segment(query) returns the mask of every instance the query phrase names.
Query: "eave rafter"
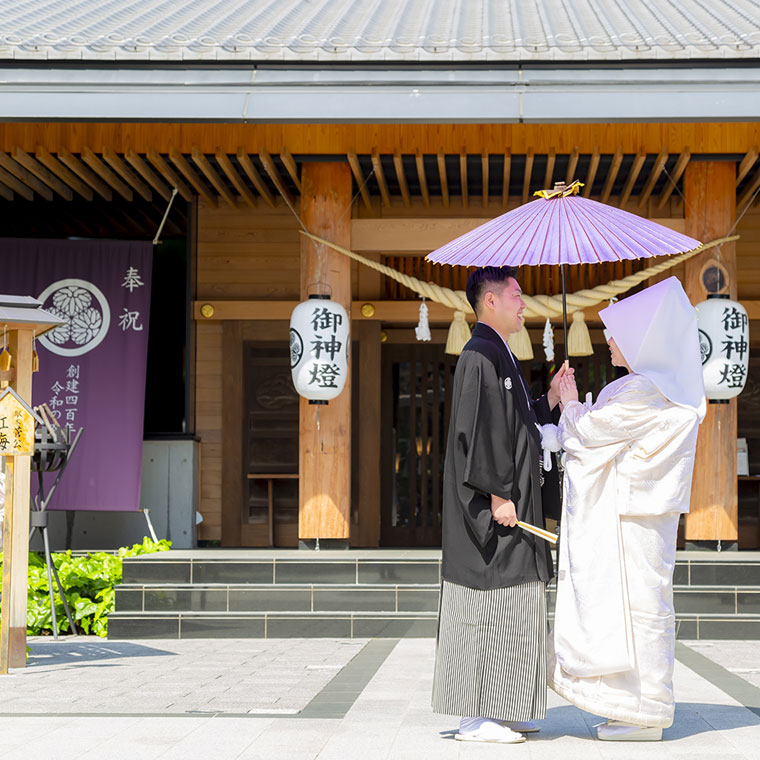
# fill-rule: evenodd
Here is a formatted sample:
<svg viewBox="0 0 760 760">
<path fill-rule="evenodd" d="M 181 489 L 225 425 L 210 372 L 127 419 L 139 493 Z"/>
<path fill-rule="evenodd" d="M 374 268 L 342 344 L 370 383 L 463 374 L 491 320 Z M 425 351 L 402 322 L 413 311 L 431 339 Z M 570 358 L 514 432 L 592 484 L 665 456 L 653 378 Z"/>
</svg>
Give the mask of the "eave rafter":
<svg viewBox="0 0 760 760">
<path fill-rule="evenodd" d="M 352 150 L 329 160 L 343 160 L 350 167 L 361 202 L 368 209 L 412 208 L 417 202 L 428 209 L 435 197 L 444 208 L 472 209 L 476 204 L 486 213 L 530 201 L 536 190 L 577 179 L 583 183 L 582 195 L 616 205 L 656 211 L 681 202 L 680 186 L 694 150 L 683 144 L 672 152 L 662 145 L 656 153 L 642 145 L 635 153 L 623 142 L 611 148 L 608 140 L 603 147 L 577 146 L 516 152 L 510 147 L 502 153 L 472 151 L 467 144 L 454 149 L 447 142 L 434 152 L 375 148 L 363 153 Z M 164 209 L 174 187 L 186 202 L 199 196 L 214 208 L 221 201 L 230 208 L 258 208 L 260 199 L 273 208 L 283 202 L 296 210 L 301 187 L 302 161 L 319 161 L 319 156 L 293 153 L 287 146 L 272 154 L 263 146 L 253 153 L 250 148 L 204 150 L 200 142 L 184 151 L 172 146 L 134 147 L 135 142 L 118 150 L 106 144 L 81 144 L 74 151 L 65 146 L 18 144 L 0 152 L 0 197 L 5 200 L 53 201 L 57 199 L 141 201 Z M 760 186 L 760 149 L 755 145 L 746 149 L 737 162 L 737 204 L 741 208 Z"/>
</svg>

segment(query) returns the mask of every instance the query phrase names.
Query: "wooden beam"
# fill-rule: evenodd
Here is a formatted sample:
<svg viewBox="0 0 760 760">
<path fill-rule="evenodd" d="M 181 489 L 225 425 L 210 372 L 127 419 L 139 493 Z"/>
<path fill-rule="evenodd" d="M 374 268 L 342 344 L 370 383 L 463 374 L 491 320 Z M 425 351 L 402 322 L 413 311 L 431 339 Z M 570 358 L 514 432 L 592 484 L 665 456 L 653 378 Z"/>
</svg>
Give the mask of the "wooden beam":
<svg viewBox="0 0 760 760">
<path fill-rule="evenodd" d="M 583 191 L 583 197 L 587 198 L 590 196 L 600 161 L 600 150 L 597 145 L 592 153 L 590 162 Z"/>
<path fill-rule="evenodd" d="M 285 185 L 269 153 L 263 147 L 259 153 L 259 158 L 264 168 L 280 194 L 286 202 L 291 208 L 295 208 L 295 202 L 291 194 Z"/>
<path fill-rule="evenodd" d="M 423 157 L 422 153 L 418 150 L 415 157 L 416 159 L 416 164 L 423 202 L 425 208 L 430 208 L 430 202 Z"/>
<path fill-rule="evenodd" d="M 400 151 L 397 149 L 394 154 L 394 166 L 403 201 L 406 207 L 411 207 L 411 200 L 404 169 L 402 157 Z"/>
<path fill-rule="evenodd" d="M 445 154 L 440 150 L 437 155 L 437 159 L 442 195 L 443 204 L 445 208 L 449 208 L 449 193 L 445 160 Z"/>
<path fill-rule="evenodd" d="M 622 147 L 619 147 L 613 157 L 607 176 L 600 199 L 602 203 L 607 203 L 619 171 L 623 158 L 623 151 Z"/>
<path fill-rule="evenodd" d="M 463 207 L 467 209 L 469 196 L 468 193 L 468 179 L 467 158 L 467 154 L 464 147 L 460 153 L 460 177 L 462 201 Z"/>
<path fill-rule="evenodd" d="M 62 181 L 72 188 L 80 195 L 88 201 L 92 201 L 93 197 L 92 189 L 72 171 L 70 170 L 54 156 L 41 146 L 38 146 L 35 155 L 38 161 L 54 174 Z"/>
<path fill-rule="evenodd" d="M 0 196 L 9 201 L 13 201 L 14 197 L 14 194 L 12 190 L 2 182 L 0 178 Z"/>
<path fill-rule="evenodd" d="M 103 148 L 103 158 L 119 176 L 147 202 L 152 202 L 152 193 L 150 189 L 126 164 L 117 153 L 108 147 Z"/>
<path fill-rule="evenodd" d="M 673 172 L 669 177 L 665 186 L 655 207 L 657 209 L 662 208 L 668 200 L 676 187 L 678 181 L 685 170 L 690 159 L 691 155 L 688 146 L 680 154 Z"/>
<path fill-rule="evenodd" d="M 509 196 L 511 176 L 511 153 L 508 149 L 504 155 L 504 163 L 502 187 L 502 206 L 506 208 L 509 201 Z"/>
<path fill-rule="evenodd" d="M 482 175 L 482 186 L 483 184 L 482 202 L 483 208 L 487 208 L 489 199 L 489 155 L 485 153 L 481 155 Z"/>
<path fill-rule="evenodd" d="M 275 200 L 271 192 L 263 179 L 251 160 L 249 155 L 243 148 L 239 148 L 237 152 L 237 159 L 248 177 L 252 183 L 268 205 L 273 208 L 275 207 Z"/>
<path fill-rule="evenodd" d="M 366 208 L 370 209 L 372 205 L 370 196 L 367 187 L 367 181 L 363 175 L 358 157 L 355 152 L 349 152 L 347 155 L 348 162 Z"/>
<path fill-rule="evenodd" d="M 111 201 L 113 197 L 112 189 L 104 182 L 87 166 L 78 158 L 65 148 L 61 147 L 57 154 L 58 159 L 69 169 L 76 175 L 96 191 L 104 200 Z"/>
<path fill-rule="evenodd" d="M 376 150 L 373 150 L 371 157 L 372 164 L 375 172 L 375 176 L 379 187 L 383 202 L 386 207 L 390 207 L 390 197 L 380 157 Z"/>
<path fill-rule="evenodd" d="M 222 179 L 212 166 L 204 154 L 195 145 L 191 151 L 191 155 L 194 162 L 232 209 L 236 209 L 237 205 L 235 197 L 226 186 Z"/>
<path fill-rule="evenodd" d="M 634 159 L 623 189 L 620 199 L 619 206 L 622 207 L 629 199 L 636 181 L 645 162 L 647 153 L 642 147 Z"/>
<path fill-rule="evenodd" d="M 293 181 L 299 193 L 301 192 L 301 182 L 298 173 L 297 165 L 287 148 L 283 147 L 280 152 L 280 158 Z"/>
<path fill-rule="evenodd" d="M 182 153 L 175 148 L 171 148 L 169 152 L 170 159 L 195 190 L 215 209 L 218 205 L 218 200 L 217 195 L 213 194 L 192 168 Z"/>
<path fill-rule="evenodd" d="M 133 200 L 133 191 L 112 171 L 111 171 L 89 147 L 83 146 L 81 154 L 82 160 L 105 182 L 125 199 L 130 202 Z"/>
<path fill-rule="evenodd" d="M 643 207 L 647 202 L 664 167 L 669 155 L 666 148 L 663 148 L 658 155 L 652 169 L 639 198 L 638 207 Z"/>
<path fill-rule="evenodd" d="M 551 147 L 547 157 L 547 163 L 544 181 L 544 189 L 553 189 L 553 177 L 556 158 L 556 153 L 555 148 Z"/>
<path fill-rule="evenodd" d="M 523 180 L 522 201 L 523 204 L 527 202 L 531 185 L 531 181 L 534 158 L 533 150 L 529 149 L 526 155 L 525 171 Z"/>
<path fill-rule="evenodd" d="M 576 179 L 575 175 L 579 156 L 579 151 L 577 146 L 574 146 L 569 157 L 567 171 L 565 181 L 568 186 Z"/>
<path fill-rule="evenodd" d="M 124 155 L 125 159 L 133 168 L 167 203 L 171 197 L 171 189 L 164 182 L 148 165 L 145 160 L 131 148 L 127 148 Z"/>
<path fill-rule="evenodd" d="M 746 154 L 740 164 L 737 173 L 736 185 L 738 186 L 751 169 L 757 159 L 759 154 L 757 146 L 753 146 Z"/>
<path fill-rule="evenodd" d="M 751 201 L 753 195 L 760 187 L 760 169 L 759 167 L 749 180 L 741 195 L 737 200 L 737 212 L 741 213 L 746 205 Z"/>
<path fill-rule="evenodd" d="M 737 464 L 737 402 L 735 398 L 725 405 L 707 404 L 707 414 L 699 428 L 694 466 L 689 513 L 686 517 L 685 537 L 687 541 L 736 541 L 738 533 Z M 715 161 L 694 161 L 689 163 L 684 176 L 686 235 L 701 240 L 711 240 L 726 234 L 735 219 L 735 186 L 736 168 L 734 163 Z M 697 304 L 705 299 L 706 293 L 702 279 L 702 269 L 715 252 L 708 250 L 685 262 L 684 288 L 692 303 Z M 737 298 L 736 244 L 730 243 L 721 247 L 721 264 L 727 273 L 730 297 Z"/>
<path fill-rule="evenodd" d="M 460 217 L 404 217 L 356 218 L 351 220 L 351 230 L 352 250 L 358 252 L 379 252 L 403 255 L 431 251 L 483 224 L 487 217 L 482 216 Z M 680 218 L 655 218 L 654 221 L 678 232 L 684 232 L 684 221 Z"/>
<path fill-rule="evenodd" d="M 158 151 L 150 147 L 146 153 L 148 160 L 171 187 L 176 188 L 182 198 L 190 203 L 193 199 L 193 194 L 190 188 L 169 165 Z"/>
<path fill-rule="evenodd" d="M 437 248 L 449 241 L 483 224 L 485 218 L 394 218 L 351 219 L 351 232 L 352 250 L 357 251 L 392 252 L 402 254 L 413 252 L 428 252 Z"/>
<path fill-rule="evenodd" d="M 358 421 L 358 441 L 353 442 L 354 447 L 358 446 L 359 460 L 362 464 L 361 476 L 358 480 L 358 524 L 354 523 L 351 529 L 351 545 L 359 547 L 378 547 L 380 538 L 381 512 L 381 431 L 383 427 L 381 409 L 382 357 L 381 322 L 365 322 L 352 325 L 354 339 L 359 341 L 361 359 L 358 369 L 360 414 Z"/>
<path fill-rule="evenodd" d="M 227 154 L 218 151 L 215 156 L 217 162 L 221 167 L 230 181 L 247 204 L 252 208 L 256 208 L 256 201 L 255 197 L 243 180 L 232 164 Z"/>
<path fill-rule="evenodd" d="M 0 152 L 0 167 L 4 169 L 37 193 L 46 200 L 53 201 L 53 194 L 49 187 L 42 183 L 30 172 L 15 161 L 7 154 Z"/>
<path fill-rule="evenodd" d="M 56 176 L 34 158 L 17 146 L 13 149 L 13 159 L 41 181 L 47 185 L 67 201 L 73 200 L 73 191 Z"/>
<path fill-rule="evenodd" d="M 347 540 L 350 532 L 351 480 L 351 362 L 350 355 L 345 389 L 326 406 L 311 406 L 306 399 L 300 398 L 299 443 L 299 539 L 325 538 Z M 343 246 L 350 246 L 350 217 L 345 213 L 351 202 L 351 173 L 346 163 L 303 163 L 302 172 L 303 190 L 301 212 L 306 228 Z M 349 310 L 351 306 L 351 261 L 339 253 L 325 249 L 319 257 L 312 241 L 302 235 L 301 242 L 300 292 L 303 299 L 307 298 L 309 285 L 318 280 L 331 287 L 331 298 Z"/>
<path fill-rule="evenodd" d="M 242 301 L 202 299 L 192 302 L 193 319 L 199 322 L 242 321 L 288 321 L 299 301 L 293 300 L 246 300 Z M 353 322 L 383 322 L 416 324 L 419 319 L 419 300 L 401 301 L 397 300 L 357 299 L 352 302 L 349 313 Z M 448 307 L 428 300 L 429 318 L 431 323 L 448 325 L 452 318 L 452 310 Z M 584 309 L 587 323 L 601 323 L 597 312 L 609 305 L 604 302 Z M 365 317 L 360 309 L 367 303 L 371 303 L 375 309 L 372 317 Z M 545 317 L 533 317 L 526 320 L 527 324 L 534 326 L 544 326 Z M 207 318 L 202 315 L 201 308 L 209 305 L 213 307 L 213 315 Z M 475 319 L 474 315 L 468 313 L 465 318 L 472 323 Z M 757 306 L 757 313 L 760 313 L 760 301 L 748 302 Z M 551 320 L 556 324 L 561 324 L 561 318 Z"/>
<path fill-rule="evenodd" d="M 13 200 L 13 191 L 17 192 L 21 196 L 28 201 L 32 201 L 34 197 L 33 191 L 25 184 L 4 169 L 0 168 L 0 182 L 4 184 L 5 190 L 2 196 L 8 200 Z"/>
</svg>

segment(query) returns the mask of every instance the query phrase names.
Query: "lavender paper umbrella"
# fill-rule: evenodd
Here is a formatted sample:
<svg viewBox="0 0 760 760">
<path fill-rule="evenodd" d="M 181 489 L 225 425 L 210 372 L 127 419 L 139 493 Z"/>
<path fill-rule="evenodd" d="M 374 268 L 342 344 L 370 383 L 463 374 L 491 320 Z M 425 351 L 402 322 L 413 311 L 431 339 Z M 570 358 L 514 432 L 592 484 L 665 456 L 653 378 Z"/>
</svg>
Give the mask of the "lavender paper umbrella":
<svg viewBox="0 0 760 760">
<path fill-rule="evenodd" d="M 516 266 L 561 265 L 565 338 L 567 347 L 564 265 L 596 263 L 683 253 L 702 245 L 699 241 L 631 213 L 576 195 L 582 183 L 576 182 L 569 186 L 558 184 L 552 191 L 544 190 L 537 193 L 540 197 L 481 225 L 428 254 L 427 260 L 435 263 L 470 266 Z"/>
</svg>

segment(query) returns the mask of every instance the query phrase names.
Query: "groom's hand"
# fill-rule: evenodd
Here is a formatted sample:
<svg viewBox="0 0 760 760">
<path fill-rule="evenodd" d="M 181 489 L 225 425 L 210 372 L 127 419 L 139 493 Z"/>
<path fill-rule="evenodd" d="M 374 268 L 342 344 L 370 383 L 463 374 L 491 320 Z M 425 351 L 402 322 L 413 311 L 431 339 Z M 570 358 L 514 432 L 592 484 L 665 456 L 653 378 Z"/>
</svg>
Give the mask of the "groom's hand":
<svg viewBox="0 0 760 760">
<path fill-rule="evenodd" d="M 491 497 L 491 510 L 494 521 L 501 525 L 508 527 L 514 527 L 517 522 L 516 510 L 513 501 L 504 499 L 492 494 Z"/>
<path fill-rule="evenodd" d="M 570 367 L 566 360 L 561 366 L 554 376 L 551 381 L 549 390 L 547 394 L 547 400 L 552 411 L 560 401 L 561 397 L 561 393 L 560 384 L 563 378 L 570 378 L 574 379 L 574 369 Z"/>
</svg>

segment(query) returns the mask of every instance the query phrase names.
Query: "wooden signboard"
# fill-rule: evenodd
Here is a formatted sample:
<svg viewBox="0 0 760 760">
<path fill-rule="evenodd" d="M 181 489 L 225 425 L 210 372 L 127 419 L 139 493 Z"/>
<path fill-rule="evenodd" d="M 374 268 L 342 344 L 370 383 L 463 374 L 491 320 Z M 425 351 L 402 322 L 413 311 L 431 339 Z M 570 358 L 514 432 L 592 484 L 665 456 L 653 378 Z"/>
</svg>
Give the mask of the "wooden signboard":
<svg viewBox="0 0 760 760">
<path fill-rule="evenodd" d="M 13 389 L 8 388 L 0 393 L 0 456 L 31 456 L 34 452 L 34 432 L 37 421 L 35 413 L 16 393 Z"/>
</svg>

